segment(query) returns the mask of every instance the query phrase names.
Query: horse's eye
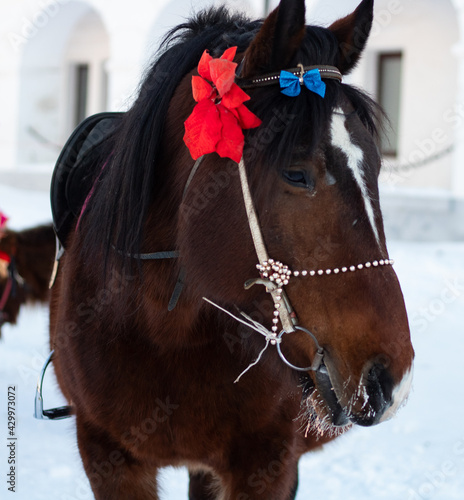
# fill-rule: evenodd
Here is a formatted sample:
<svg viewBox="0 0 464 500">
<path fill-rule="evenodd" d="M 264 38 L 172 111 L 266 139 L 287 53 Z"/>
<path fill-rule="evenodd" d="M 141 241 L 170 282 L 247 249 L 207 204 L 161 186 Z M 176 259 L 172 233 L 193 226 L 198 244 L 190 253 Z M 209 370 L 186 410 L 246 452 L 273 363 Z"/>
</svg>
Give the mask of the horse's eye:
<svg viewBox="0 0 464 500">
<path fill-rule="evenodd" d="M 309 189 L 314 189 L 314 182 L 311 178 L 309 174 L 306 170 L 296 170 L 290 169 L 282 171 L 282 176 L 285 181 L 289 184 L 296 187 L 301 187 Z"/>
</svg>

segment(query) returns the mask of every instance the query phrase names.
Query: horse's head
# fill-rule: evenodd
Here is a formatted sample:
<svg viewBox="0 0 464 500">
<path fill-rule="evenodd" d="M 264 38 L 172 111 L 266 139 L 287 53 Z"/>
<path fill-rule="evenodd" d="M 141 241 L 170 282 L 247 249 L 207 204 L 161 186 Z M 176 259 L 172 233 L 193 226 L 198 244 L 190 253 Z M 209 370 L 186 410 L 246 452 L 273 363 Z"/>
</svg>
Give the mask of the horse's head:
<svg viewBox="0 0 464 500">
<path fill-rule="evenodd" d="M 21 306 L 26 303 L 33 304 L 38 302 L 43 303 L 48 303 L 49 295 L 49 282 L 54 259 L 55 245 L 55 237 L 52 225 L 44 225 L 20 231 L 16 231 L 8 228 L 2 228 L 0 235 L 0 327 L 4 323 L 16 324 Z"/>
<path fill-rule="evenodd" d="M 11 254 L 7 253 L 2 250 L 3 242 L 0 242 L 0 338 L 1 336 L 1 328 L 4 323 L 16 324 L 21 305 L 25 302 L 25 294 L 23 285 L 17 275 L 15 265 L 15 261 Z"/>
<path fill-rule="evenodd" d="M 261 126 L 247 133 L 243 158 L 264 241 L 270 257 L 287 265 L 294 273 L 285 289 L 301 326 L 311 331 L 324 351 L 323 363 L 316 372 L 307 371 L 308 409 L 318 421 L 341 426 L 349 421 L 362 425 L 372 425 L 391 417 L 408 395 L 414 356 L 402 292 L 388 256 L 379 202 L 378 181 L 381 159 L 376 143 L 375 118 L 376 107 L 369 98 L 356 89 L 332 79 L 326 81 L 325 98 L 303 87 L 297 97 L 282 95 L 278 84 L 249 88 L 249 107 L 263 122 Z M 187 268 L 188 279 L 211 298 L 224 304 L 235 304 L 251 313 L 250 303 L 263 304 L 268 296 L 260 286 L 244 291 L 244 279 L 257 277 L 257 259 L 244 207 L 236 165 L 213 154 L 206 157 L 185 194 L 179 224 L 179 248 Z M 299 66 L 333 66 L 345 76 L 353 69 L 363 50 L 372 24 L 373 0 L 364 0 L 353 13 L 327 29 L 305 26 L 304 0 L 282 0 L 279 7 L 265 20 L 241 60 L 240 82 Z M 314 341 L 304 332 L 284 334 L 281 348 L 288 361 L 303 367 L 310 365 L 316 350 Z M 270 330 L 273 309 L 264 322 Z"/>
</svg>

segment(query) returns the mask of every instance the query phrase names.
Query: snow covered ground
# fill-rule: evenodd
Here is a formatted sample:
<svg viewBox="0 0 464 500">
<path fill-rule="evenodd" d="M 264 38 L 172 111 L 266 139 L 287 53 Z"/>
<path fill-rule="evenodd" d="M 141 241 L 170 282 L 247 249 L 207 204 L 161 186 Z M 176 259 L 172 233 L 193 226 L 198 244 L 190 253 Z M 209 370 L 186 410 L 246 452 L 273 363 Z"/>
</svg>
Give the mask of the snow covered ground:
<svg viewBox="0 0 464 500">
<path fill-rule="evenodd" d="M 306 456 L 300 463 L 300 486 L 297 500 L 307 500 L 321 498 L 332 500 L 410 500 L 423 499 L 446 500 L 464 499 L 464 366 L 463 357 L 464 335 L 464 243 L 441 243 L 427 244 L 390 242 L 390 252 L 403 287 L 410 318 L 416 355 L 414 388 L 407 405 L 394 420 L 373 428 L 358 428 L 325 447 L 323 451 Z M 0 498 L 22 500 L 84 500 L 93 498 L 81 466 L 76 444 L 72 419 L 56 422 L 35 420 L 32 416 L 35 385 L 38 374 L 47 355 L 47 312 L 45 308 L 27 308 L 22 312 L 18 326 L 3 326 L 3 338 L 0 345 Z M 51 220 L 47 193 L 26 191 L 0 186 L 0 208 L 10 216 L 10 227 L 23 228 Z M 7 488 L 7 395 L 9 386 L 15 386 L 18 409 L 16 430 L 18 438 L 16 449 L 17 473 L 16 494 L 10 493 Z M 168 469 L 162 476 L 163 499 L 183 500 L 187 499 L 187 475 L 185 470 Z M 49 372 L 45 386 L 45 405 L 50 408 L 64 403 Z"/>
</svg>

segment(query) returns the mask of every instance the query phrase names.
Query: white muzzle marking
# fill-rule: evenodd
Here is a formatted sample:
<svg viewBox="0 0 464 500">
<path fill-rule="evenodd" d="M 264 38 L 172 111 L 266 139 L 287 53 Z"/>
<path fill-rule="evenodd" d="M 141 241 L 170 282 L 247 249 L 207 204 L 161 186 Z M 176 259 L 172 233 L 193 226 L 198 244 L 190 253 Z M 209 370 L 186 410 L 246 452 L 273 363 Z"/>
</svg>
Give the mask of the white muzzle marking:
<svg viewBox="0 0 464 500">
<path fill-rule="evenodd" d="M 392 398 L 392 404 L 384 414 L 381 418 L 379 422 L 383 422 L 388 420 L 395 416 L 397 412 L 406 402 L 408 398 L 411 389 L 413 376 L 413 366 L 406 372 L 401 381 L 398 385 L 394 388 Z"/>
</svg>

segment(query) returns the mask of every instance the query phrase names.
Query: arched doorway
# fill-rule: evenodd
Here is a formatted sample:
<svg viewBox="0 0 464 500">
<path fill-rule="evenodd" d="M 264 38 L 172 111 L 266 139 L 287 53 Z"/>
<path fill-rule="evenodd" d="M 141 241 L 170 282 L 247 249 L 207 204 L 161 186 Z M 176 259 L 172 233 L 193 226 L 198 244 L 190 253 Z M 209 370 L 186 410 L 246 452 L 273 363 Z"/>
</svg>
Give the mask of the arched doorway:
<svg viewBox="0 0 464 500">
<path fill-rule="evenodd" d="M 20 96 L 18 114 L 18 154 L 17 163 L 20 168 L 30 168 L 34 170 L 49 170 L 55 161 L 60 148 L 79 119 L 106 108 L 106 86 L 105 63 L 109 56 L 109 43 L 107 33 L 100 16 L 90 4 L 77 1 L 65 4 L 52 16 L 44 9 L 41 16 L 42 24 L 30 38 L 24 48 L 20 71 Z"/>
</svg>

